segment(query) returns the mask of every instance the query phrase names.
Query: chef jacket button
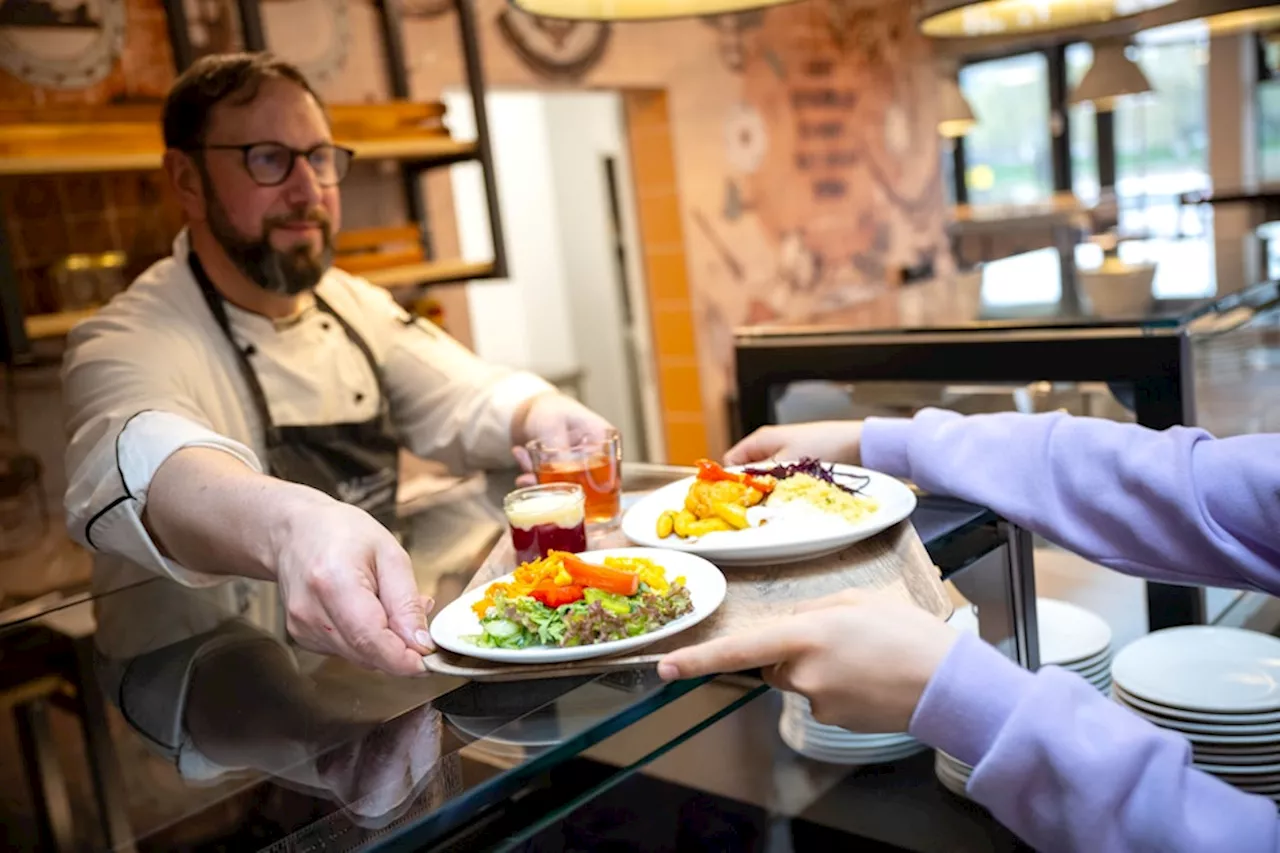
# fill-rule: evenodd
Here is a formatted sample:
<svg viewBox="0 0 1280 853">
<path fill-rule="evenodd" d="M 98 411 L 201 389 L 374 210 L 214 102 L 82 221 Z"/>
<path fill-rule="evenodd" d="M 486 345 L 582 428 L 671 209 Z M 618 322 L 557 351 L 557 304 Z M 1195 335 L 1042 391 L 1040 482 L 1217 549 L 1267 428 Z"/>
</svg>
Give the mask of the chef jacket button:
<svg viewBox="0 0 1280 853">
<path fill-rule="evenodd" d="M 329 322 L 328 321 L 324 321 L 321 325 L 323 330 L 328 331 L 331 327 Z"/>
<path fill-rule="evenodd" d="M 354 398 L 356 403 L 362 402 L 365 396 L 362 392 L 356 392 Z"/>
<path fill-rule="evenodd" d="M 247 357 L 251 357 L 256 355 L 256 347 L 251 344 L 246 346 L 243 350 L 243 354 Z"/>
</svg>

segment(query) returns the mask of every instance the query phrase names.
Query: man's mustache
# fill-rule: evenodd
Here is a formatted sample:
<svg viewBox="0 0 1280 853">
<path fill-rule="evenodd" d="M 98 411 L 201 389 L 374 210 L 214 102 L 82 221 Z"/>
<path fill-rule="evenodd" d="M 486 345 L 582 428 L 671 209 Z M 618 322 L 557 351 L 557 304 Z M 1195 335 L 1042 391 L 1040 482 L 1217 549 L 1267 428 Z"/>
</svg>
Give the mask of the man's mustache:
<svg viewBox="0 0 1280 853">
<path fill-rule="evenodd" d="M 321 226 L 325 233 L 329 233 L 331 226 L 331 222 L 327 212 L 322 209 L 315 209 L 308 211 L 301 211 L 283 215 L 268 217 L 264 220 L 264 224 L 267 229 L 279 227 L 285 227 L 297 224 L 315 223 Z"/>
</svg>

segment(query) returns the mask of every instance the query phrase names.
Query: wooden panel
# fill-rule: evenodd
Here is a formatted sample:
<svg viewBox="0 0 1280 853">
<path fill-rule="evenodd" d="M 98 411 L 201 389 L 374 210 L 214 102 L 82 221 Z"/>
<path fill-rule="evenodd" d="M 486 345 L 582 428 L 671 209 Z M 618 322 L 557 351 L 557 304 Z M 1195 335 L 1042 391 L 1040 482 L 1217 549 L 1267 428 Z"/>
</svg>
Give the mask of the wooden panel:
<svg viewBox="0 0 1280 853">
<path fill-rule="evenodd" d="M 671 357 L 688 358 L 697 356 L 692 314 L 687 308 L 675 310 L 665 310 L 656 307 L 651 316 L 658 361 Z"/>
<path fill-rule="evenodd" d="M 350 273 L 361 275 L 380 270 L 389 270 L 413 264 L 418 264 L 424 261 L 421 247 L 416 247 L 411 249 L 394 250 L 340 255 L 335 258 L 335 265 Z"/>
<path fill-rule="evenodd" d="M 334 243 L 336 252 L 343 253 L 380 248 L 388 244 L 399 243 L 418 243 L 420 239 L 420 231 L 417 225 L 411 223 L 399 225 L 367 228 L 340 232 L 335 238 Z"/>
<path fill-rule="evenodd" d="M 700 374 L 695 360 L 691 359 L 685 364 L 669 364 L 660 362 L 659 377 L 663 409 L 667 411 L 694 414 L 701 416 L 702 406 L 702 398 L 700 386 Z"/>
<path fill-rule="evenodd" d="M 690 465 L 707 455 L 707 431 L 702 412 L 686 414 L 680 413 L 668 413 L 664 419 L 664 426 L 667 439 L 667 455 L 672 464 Z"/>
<path fill-rule="evenodd" d="M 686 255 L 678 249 L 655 249 L 646 252 L 644 257 L 650 296 L 655 303 L 670 300 L 688 299 L 689 289 Z"/>
</svg>

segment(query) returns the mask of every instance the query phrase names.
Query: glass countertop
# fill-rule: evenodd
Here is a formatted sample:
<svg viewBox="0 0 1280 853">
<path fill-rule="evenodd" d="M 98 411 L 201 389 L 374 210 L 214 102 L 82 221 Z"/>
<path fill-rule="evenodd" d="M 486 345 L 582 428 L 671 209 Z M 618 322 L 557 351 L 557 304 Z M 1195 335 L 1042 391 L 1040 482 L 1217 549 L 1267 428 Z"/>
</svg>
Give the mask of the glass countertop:
<svg viewBox="0 0 1280 853">
<path fill-rule="evenodd" d="M 729 700 L 711 702 L 712 679 L 665 684 L 650 670 L 511 683 L 481 683 L 434 675 L 405 679 L 380 675 L 296 647 L 252 606 L 221 609 L 195 591 L 158 578 L 57 607 L 0 628 L 1 684 L 10 700 L 27 713 L 25 773 L 31 786 L 53 762 L 74 777 L 63 829 L 78 848 L 288 850 L 416 849 L 464 834 L 516 802 L 555 777 L 555 802 L 530 819 L 535 825 L 612 785 L 613 773 L 587 778 L 554 771 L 613 738 L 628 737 L 628 750 L 658 755 L 767 691 L 760 682 L 748 683 Z M 511 482 L 504 475 L 485 486 L 405 513 L 402 536 L 414 560 L 421 590 L 436 595 L 440 608 L 459 594 L 505 527 L 494 502 Z M 945 574 L 979 555 L 955 553 L 958 534 L 994 523 L 991 512 L 956 501 L 923 496 L 912 520 Z M 687 474 L 686 469 L 627 465 L 623 484 L 629 492 L 644 492 Z M 684 698 L 703 695 L 696 717 L 658 732 L 635 725 Z M 10 849 L 33 849 L 39 822 L 34 806 L 11 821 Z M 528 834 L 528 825 L 502 830 Z"/>
</svg>

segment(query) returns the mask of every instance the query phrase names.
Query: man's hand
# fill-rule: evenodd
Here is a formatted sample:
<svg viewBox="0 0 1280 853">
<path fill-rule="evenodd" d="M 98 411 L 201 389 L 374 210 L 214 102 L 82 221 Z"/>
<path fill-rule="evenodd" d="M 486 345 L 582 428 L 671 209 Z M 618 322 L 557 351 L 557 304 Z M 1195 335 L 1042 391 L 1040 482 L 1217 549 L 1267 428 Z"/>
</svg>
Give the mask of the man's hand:
<svg viewBox="0 0 1280 853">
<path fill-rule="evenodd" d="M 364 511 L 337 501 L 312 488 L 257 473 L 231 455 L 216 449 L 195 447 L 178 450 L 163 463 L 152 478 L 143 521 L 160 549 L 185 569 L 207 575 L 236 575 L 277 581 L 284 602 L 289 633 L 306 648 L 342 656 L 362 666 L 400 675 L 421 674 L 425 669 L 422 656 L 433 651 L 425 620 L 432 603 L 419 595 L 410 560 L 391 533 Z"/>
<path fill-rule="evenodd" d="M 521 485 L 532 485 L 535 481 L 532 463 L 524 446 L 530 441 L 537 440 L 554 447 L 568 447 L 587 442 L 604 440 L 614 428 L 608 421 L 574 399 L 559 393 L 545 393 L 531 398 L 517 411 L 512 427 L 513 454 L 525 474 L 517 481 Z"/>
<path fill-rule="evenodd" d="M 757 430 L 730 449 L 724 458 L 727 465 L 745 465 L 772 459 L 795 460 L 804 457 L 816 458 L 826 462 L 860 463 L 861 421 L 830 421 L 766 427 Z"/>
<path fill-rule="evenodd" d="M 954 630 L 924 610 L 885 594 L 849 590 L 798 606 L 793 614 L 760 625 L 749 633 L 719 639 L 671 653 L 660 661 L 657 672 L 667 680 L 764 667 L 764 679 L 775 687 L 804 695 L 811 703 L 813 716 L 820 722 L 863 732 L 904 732 L 925 688 L 958 636 Z"/>
<path fill-rule="evenodd" d="M 363 510 L 319 495 L 312 506 L 299 507 L 274 538 L 276 576 L 284 603 L 288 630 L 293 639 L 309 649 L 342 657 L 364 667 L 402 675 L 420 674 L 424 670 L 423 655 L 434 651 L 425 621 L 433 602 L 419 594 L 409 556 L 387 530 Z"/>
</svg>

